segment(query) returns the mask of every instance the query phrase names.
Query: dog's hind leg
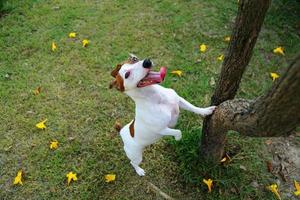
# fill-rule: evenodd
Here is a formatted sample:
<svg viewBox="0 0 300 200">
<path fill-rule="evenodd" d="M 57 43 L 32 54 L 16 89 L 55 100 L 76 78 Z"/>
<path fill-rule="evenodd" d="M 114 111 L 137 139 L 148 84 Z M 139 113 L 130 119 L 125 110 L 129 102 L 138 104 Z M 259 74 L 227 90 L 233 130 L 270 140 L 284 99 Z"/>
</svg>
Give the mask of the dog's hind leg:
<svg viewBox="0 0 300 200">
<path fill-rule="evenodd" d="M 193 112 L 197 114 L 199 114 L 203 116 L 211 115 L 215 109 L 216 107 L 217 106 L 212 106 L 204 108 L 200 108 L 193 105 L 184 99 L 185 98 L 179 97 L 179 107 L 185 110 Z"/>
<path fill-rule="evenodd" d="M 124 145 L 124 149 L 127 156 L 130 160 L 131 165 L 133 166 L 136 172 L 139 176 L 143 176 L 145 175 L 145 171 L 143 169 L 139 167 L 139 165 L 142 161 L 142 158 L 143 148 L 128 148 L 125 146 Z"/>
</svg>

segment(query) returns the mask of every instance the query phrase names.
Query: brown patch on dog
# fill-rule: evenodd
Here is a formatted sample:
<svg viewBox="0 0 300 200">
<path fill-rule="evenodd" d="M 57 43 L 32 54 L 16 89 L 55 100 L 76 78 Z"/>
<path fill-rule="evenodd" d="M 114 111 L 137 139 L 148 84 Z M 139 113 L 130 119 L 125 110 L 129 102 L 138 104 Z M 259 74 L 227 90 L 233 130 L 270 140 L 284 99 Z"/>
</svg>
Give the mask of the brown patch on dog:
<svg viewBox="0 0 300 200">
<path fill-rule="evenodd" d="M 134 128 L 135 118 L 130 125 L 129 127 L 130 133 L 131 136 L 134 137 Z"/>
<path fill-rule="evenodd" d="M 122 76 L 121 78 L 120 74 L 117 74 L 116 78 L 115 82 L 116 80 L 116 87 L 119 91 L 123 92 L 125 90 L 124 86 L 124 82 Z"/>
<path fill-rule="evenodd" d="M 119 71 L 123 64 L 118 64 L 115 69 L 111 72 L 111 75 L 116 79 L 112 81 L 109 86 L 110 89 L 114 87 L 118 90 L 122 92 L 125 90 L 124 85 L 124 81 L 122 77 L 120 76 Z"/>
<path fill-rule="evenodd" d="M 115 79 L 117 75 L 118 75 L 119 71 L 123 64 L 117 64 L 116 68 L 111 72 L 111 77 L 112 75 Z"/>
<path fill-rule="evenodd" d="M 120 122 L 116 121 L 114 125 L 114 127 L 119 133 L 122 128 L 122 126 Z"/>
</svg>

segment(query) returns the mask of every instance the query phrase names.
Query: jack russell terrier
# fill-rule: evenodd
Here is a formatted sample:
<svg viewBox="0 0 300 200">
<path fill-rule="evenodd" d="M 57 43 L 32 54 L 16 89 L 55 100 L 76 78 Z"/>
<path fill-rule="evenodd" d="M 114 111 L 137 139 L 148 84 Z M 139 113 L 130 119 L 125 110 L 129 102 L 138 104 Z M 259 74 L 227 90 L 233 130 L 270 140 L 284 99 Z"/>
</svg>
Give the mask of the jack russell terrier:
<svg viewBox="0 0 300 200">
<path fill-rule="evenodd" d="M 145 171 L 141 168 L 139 166 L 142 160 L 142 154 L 145 147 L 154 143 L 164 136 L 174 136 L 176 140 L 180 140 L 182 136 L 181 130 L 176 129 L 172 129 L 176 124 L 179 114 L 179 108 L 187 110 L 203 116 L 211 115 L 215 109 L 215 106 L 204 108 L 200 108 L 193 105 L 180 96 L 172 89 L 165 88 L 157 84 L 163 81 L 166 74 L 166 68 L 162 67 L 158 73 L 151 70 L 153 65 L 150 59 L 140 60 L 135 55 L 130 55 L 130 57 L 126 62 L 117 65 L 115 69 L 110 74 L 116 79 L 110 84 L 110 88 L 114 87 L 118 90 L 126 94 L 134 100 L 135 104 L 135 118 L 121 129 L 119 129 L 124 145 L 125 152 L 136 172 L 140 176 L 145 176 Z"/>
</svg>

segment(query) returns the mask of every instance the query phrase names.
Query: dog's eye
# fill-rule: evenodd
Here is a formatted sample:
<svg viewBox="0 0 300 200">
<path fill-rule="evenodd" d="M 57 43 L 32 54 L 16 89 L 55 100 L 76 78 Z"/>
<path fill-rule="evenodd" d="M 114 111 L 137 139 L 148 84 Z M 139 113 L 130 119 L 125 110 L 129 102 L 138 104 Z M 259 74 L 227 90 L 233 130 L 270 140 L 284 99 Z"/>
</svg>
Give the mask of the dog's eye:
<svg viewBox="0 0 300 200">
<path fill-rule="evenodd" d="M 130 75 L 130 71 L 127 71 L 125 74 L 125 79 L 127 79 Z"/>
</svg>

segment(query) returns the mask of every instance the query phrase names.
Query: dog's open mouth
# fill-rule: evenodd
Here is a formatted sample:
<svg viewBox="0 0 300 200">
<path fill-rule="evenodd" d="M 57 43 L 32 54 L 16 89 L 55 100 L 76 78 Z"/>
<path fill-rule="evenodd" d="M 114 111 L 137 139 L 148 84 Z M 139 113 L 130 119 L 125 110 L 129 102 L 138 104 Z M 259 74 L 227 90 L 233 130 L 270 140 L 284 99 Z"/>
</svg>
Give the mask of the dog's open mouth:
<svg viewBox="0 0 300 200">
<path fill-rule="evenodd" d="M 138 83 L 137 87 L 142 87 L 149 86 L 149 85 L 161 83 L 164 79 L 166 74 L 166 67 L 161 67 L 159 72 L 155 72 L 150 70 L 146 76 Z"/>
</svg>

